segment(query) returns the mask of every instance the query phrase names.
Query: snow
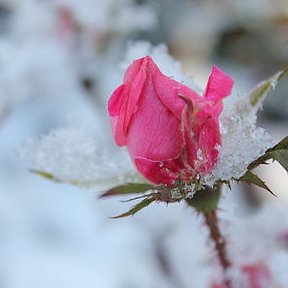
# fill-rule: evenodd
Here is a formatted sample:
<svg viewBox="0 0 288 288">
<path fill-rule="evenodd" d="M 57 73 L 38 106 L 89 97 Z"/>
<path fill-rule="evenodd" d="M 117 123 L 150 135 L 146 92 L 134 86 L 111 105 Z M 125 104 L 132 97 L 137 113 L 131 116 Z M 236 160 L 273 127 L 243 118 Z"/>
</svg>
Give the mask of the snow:
<svg viewBox="0 0 288 288">
<path fill-rule="evenodd" d="M 258 265 L 266 267 L 269 272 L 272 279 L 273 287 L 285 287 L 287 284 L 287 275 L 281 267 L 286 267 L 287 259 L 287 246 L 283 245 L 285 242 L 281 237 L 283 231 L 287 231 L 288 224 L 287 201 L 281 201 L 269 202 L 265 204 L 258 210 L 253 213 L 231 209 L 231 203 L 235 208 L 235 195 L 230 191 L 226 191 L 220 205 L 221 209 L 220 216 L 223 220 L 221 224 L 221 229 L 227 240 L 229 256 L 233 261 L 235 269 L 233 273 L 237 273 L 237 268 L 246 265 Z M 246 281 L 242 274 L 235 278 L 242 281 Z M 272 287 L 270 281 L 268 285 L 262 287 Z M 234 200 L 234 205 L 230 202 Z"/>
<path fill-rule="evenodd" d="M 37 139 L 28 141 L 21 151 L 22 157 L 30 160 L 32 169 L 38 171 L 42 171 L 53 175 L 56 180 L 73 184 L 77 186 L 83 186 L 98 191 L 113 186 L 127 182 L 134 182 L 138 180 L 136 171 L 133 166 L 126 150 L 112 151 L 105 151 L 99 142 L 101 142 L 86 131 L 80 129 L 70 128 L 53 130 L 50 134 Z"/>
<path fill-rule="evenodd" d="M 205 183 L 212 185 L 218 179 L 226 180 L 239 179 L 247 170 L 248 165 L 262 155 L 267 149 L 275 144 L 274 142 L 267 132 L 256 124 L 257 119 L 256 115 L 257 111 L 253 110 L 247 113 L 239 113 L 239 108 L 238 101 L 230 101 L 233 103 L 224 103 L 224 110 L 220 116 L 220 122 L 222 142 L 219 148 L 219 156 L 218 161 L 210 174 L 206 176 Z"/>
<path fill-rule="evenodd" d="M 79 1 L 57 0 L 53 1 L 15 0 L 1 1 L 12 9 L 11 32 L 0 39 L 0 117 L 5 115 L 0 126 L 0 287 L 11 288 L 55 287 L 68 288 L 96 287 L 111 288 L 133 287 L 138 288 L 184 288 L 189 287 L 210 288 L 213 279 L 219 279 L 219 267 L 202 218 L 183 203 L 164 205 L 153 204 L 133 217 L 115 221 L 107 218 L 127 210 L 132 203 L 120 203 L 117 199 L 97 200 L 99 190 L 127 181 L 140 181 L 126 151 L 113 146 L 108 120 L 103 118 L 106 111 L 103 103 L 113 89 L 116 82 L 123 77 L 123 71 L 136 58 L 150 54 L 165 74 L 200 91 L 189 77 L 182 72 L 180 63 L 172 59 L 164 45 L 154 47 L 147 42 L 129 43 L 122 69 L 115 69 L 117 63 L 121 62 L 119 55 L 128 33 L 150 29 L 157 25 L 157 15 L 150 5 L 136 5 L 131 1 L 89 0 Z M 267 205 L 251 214 L 241 214 L 237 208 L 242 204 L 228 191 L 221 203 L 220 223 L 228 242 L 229 255 L 236 264 L 247 264 L 260 261 L 266 265 L 272 274 L 276 287 L 286 288 L 288 282 L 286 270 L 287 264 L 287 248 L 280 237 L 288 231 L 287 203 L 283 201 L 278 205 Z M 237 100 L 227 103 L 220 120 L 224 139 L 219 162 L 213 172 L 213 180 L 221 175 L 228 178 L 243 173 L 246 165 L 270 145 L 269 138 L 264 130 L 257 127 L 255 113 L 236 118 Z M 72 11 L 73 21 L 83 29 L 81 35 L 72 30 L 72 41 L 68 43 L 59 38 L 57 16 L 61 7 Z M 79 83 L 88 73 L 96 83 L 97 89 L 88 95 Z M 31 173 L 27 169 L 41 170 L 53 174 L 57 180 L 68 184 L 54 183 Z M 115 32 L 117 39 L 109 42 L 103 51 L 93 44 L 103 34 L 109 38 Z M 246 148 L 240 149 L 239 142 Z M 19 155 L 26 159 L 21 162 Z"/>
</svg>

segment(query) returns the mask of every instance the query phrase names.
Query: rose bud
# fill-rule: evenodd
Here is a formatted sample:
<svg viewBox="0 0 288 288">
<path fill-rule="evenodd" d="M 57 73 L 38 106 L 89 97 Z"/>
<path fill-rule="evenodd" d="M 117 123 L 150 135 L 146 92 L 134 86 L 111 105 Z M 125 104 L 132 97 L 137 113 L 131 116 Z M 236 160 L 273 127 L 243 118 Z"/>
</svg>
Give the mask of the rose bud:
<svg viewBox="0 0 288 288">
<path fill-rule="evenodd" d="M 216 66 L 213 66 L 204 95 L 201 96 L 190 88 L 162 74 L 150 56 L 146 56 L 133 62 L 128 68 L 125 74 L 123 84 L 116 89 L 109 100 L 108 109 L 115 141 L 118 146 L 126 146 L 137 169 L 145 178 L 155 184 L 162 184 L 173 185 L 176 180 L 192 181 L 210 172 L 216 163 L 218 155 L 218 147 L 221 143 L 221 138 L 218 118 L 223 108 L 222 99 L 230 94 L 233 84 L 233 80 Z"/>
</svg>

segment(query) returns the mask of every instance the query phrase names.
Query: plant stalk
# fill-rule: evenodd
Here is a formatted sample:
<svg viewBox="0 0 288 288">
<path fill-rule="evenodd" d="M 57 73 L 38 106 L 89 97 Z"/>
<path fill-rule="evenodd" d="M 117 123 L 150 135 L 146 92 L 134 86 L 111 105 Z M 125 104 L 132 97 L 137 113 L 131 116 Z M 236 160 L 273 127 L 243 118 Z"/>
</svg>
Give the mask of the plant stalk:
<svg viewBox="0 0 288 288">
<path fill-rule="evenodd" d="M 231 266 L 231 263 L 227 257 L 226 244 L 225 240 L 222 235 L 219 228 L 217 215 L 215 210 L 211 211 L 202 213 L 204 214 L 205 223 L 209 230 L 211 240 L 213 241 L 217 255 L 218 259 L 223 270 L 224 276 L 224 280 L 225 288 L 232 288 L 231 280 L 229 279 L 228 275 L 228 271 Z"/>
</svg>

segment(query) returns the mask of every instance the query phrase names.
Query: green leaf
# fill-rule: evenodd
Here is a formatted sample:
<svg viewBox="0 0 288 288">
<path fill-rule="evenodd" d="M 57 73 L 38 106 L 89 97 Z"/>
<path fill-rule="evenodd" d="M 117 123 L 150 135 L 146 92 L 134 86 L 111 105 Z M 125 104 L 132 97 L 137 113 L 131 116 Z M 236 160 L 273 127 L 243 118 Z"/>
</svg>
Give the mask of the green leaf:
<svg viewBox="0 0 288 288">
<path fill-rule="evenodd" d="M 271 190 L 265 183 L 262 179 L 261 179 L 255 174 L 250 171 L 247 171 L 242 177 L 237 180 L 240 181 L 250 184 L 253 184 L 266 190 L 272 194 L 272 195 L 276 196 Z"/>
<path fill-rule="evenodd" d="M 280 149 L 288 149 L 288 136 L 287 136 L 283 139 L 277 144 L 273 147 L 268 149 L 266 152 L 269 152 L 274 151 Z"/>
<path fill-rule="evenodd" d="M 240 181 L 245 182 L 249 184 L 253 184 L 265 189 L 275 196 L 276 196 L 265 183 L 265 182 L 256 175 L 250 171 L 251 170 L 262 164 L 267 164 L 267 161 L 271 159 L 280 163 L 287 172 L 288 172 L 288 137 L 286 137 L 273 147 L 266 150 L 266 152 L 261 156 L 250 164 L 247 168 L 248 170 L 241 178 L 237 179 L 237 181 Z"/>
<path fill-rule="evenodd" d="M 134 215 L 134 214 L 138 212 L 144 208 L 148 206 L 153 202 L 155 201 L 155 199 L 150 197 L 150 198 L 148 197 L 146 198 L 137 204 L 131 209 L 127 212 L 124 213 L 117 216 L 111 217 L 109 218 L 116 219 L 121 218 Z"/>
<path fill-rule="evenodd" d="M 105 177 L 105 175 L 102 176 L 104 177 L 95 176 L 95 178 L 88 179 L 78 178 L 75 179 L 61 176 L 62 175 L 57 175 L 52 173 L 40 170 L 34 169 L 30 169 L 29 171 L 48 180 L 53 181 L 59 183 L 63 183 L 72 185 L 78 187 L 94 191 L 98 193 L 100 191 L 105 191 L 106 188 L 114 184 L 115 185 L 119 185 L 122 183 L 118 183 L 124 178 L 124 182 L 134 182 L 135 180 L 135 183 L 143 181 L 143 179 L 139 177 L 139 174 L 135 173 L 136 174 L 131 173 L 122 175 L 121 180 L 120 178 L 116 176 L 110 177 Z"/>
<path fill-rule="evenodd" d="M 110 196 L 123 195 L 132 194 L 143 193 L 151 189 L 153 189 L 154 186 L 150 184 L 146 183 L 126 183 L 128 184 L 121 185 L 108 190 L 101 195 L 100 196 L 101 198 Z"/>
<path fill-rule="evenodd" d="M 278 149 L 280 150 L 272 151 L 267 153 L 270 158 L 279 162 L 288 173 L 288 149 Z"/>
<path fill-rule="evenodd" d="M 254 107 L 258 108 L 261 103 L 265 98 L 270 91 L 270 90 L 275 88 L 279 80 L 288 75 L 288 67 L 285 67 L 284 69 L 277 73 L 275 75 L 259 84 L 259 85 L 250 92 L 248 96 L 250 101 L 250 104 Z"/>
<path fill-rule="evenodd" d="M 260 84 L 249 94 L 250 104 L 253 106 L 255 106 L 263 100 L 271 89 L 272 88 L 271 81 L 272 80 L 267 80 Z"/>
<path fill-rule="evenodd" d="M 198 212 L 202 212 L 207 213 L 213 211 L 217 209 L 221 194 L 221 189 L 222 185 L 218 185 L 214 187 L 209 187 L 207 186 L 194 194 L 193 198 L 189 199 L 190 198 L 186 199 L 186 203 L 196 209 Z"/>
</svg>

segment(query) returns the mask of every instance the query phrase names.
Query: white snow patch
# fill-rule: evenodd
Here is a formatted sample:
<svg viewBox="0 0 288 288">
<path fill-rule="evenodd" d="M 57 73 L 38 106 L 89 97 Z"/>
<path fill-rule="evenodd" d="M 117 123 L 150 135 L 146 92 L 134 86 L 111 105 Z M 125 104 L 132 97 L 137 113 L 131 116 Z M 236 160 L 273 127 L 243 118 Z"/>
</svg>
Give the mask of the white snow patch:
<svg viewBox="0 0 288 288">
<path fill-rule="evenodd" d="M 58 180 L 62 182 L 67 182 L 76 185 L 87 187 L 93 190 L 98 190 L 129 181 L 137 181 L 137 174 L 126 151 L 121 149 L 116 152 L 106 150 L 99 146 L 99 141 L 84 131 L 74 128 L 67 128 L 53 131 L 49 134 L 38 139 L 31 140 L 27 142 L 21 152 L 23 157 L 30 160 L 31 166 L 30 168 L 37 171 L 42 171 L 53 175 Z"/>
<path fill-rule="evenodd" d="M 217 179 L 230 180 L 233 178 L 238 179 L 247 171 L 247 166 L 261 155 L 270 147 L 274 144 L 271 137 L 263 128 L 257 127 L 256 123 L 257 117 L 256 115 L 257 111 L 248 107 L 243 107 L 244 102 L 233 95 L 231 95 L 229 101 L 224 101 L 224 109 L 220 117 L 220 124 L 222 140 L 222 144 L 219 148 L 219 158 L 217 163 L 212 172 L 205 177 L 205 184 L 212 185 Z"/>
</svg>

